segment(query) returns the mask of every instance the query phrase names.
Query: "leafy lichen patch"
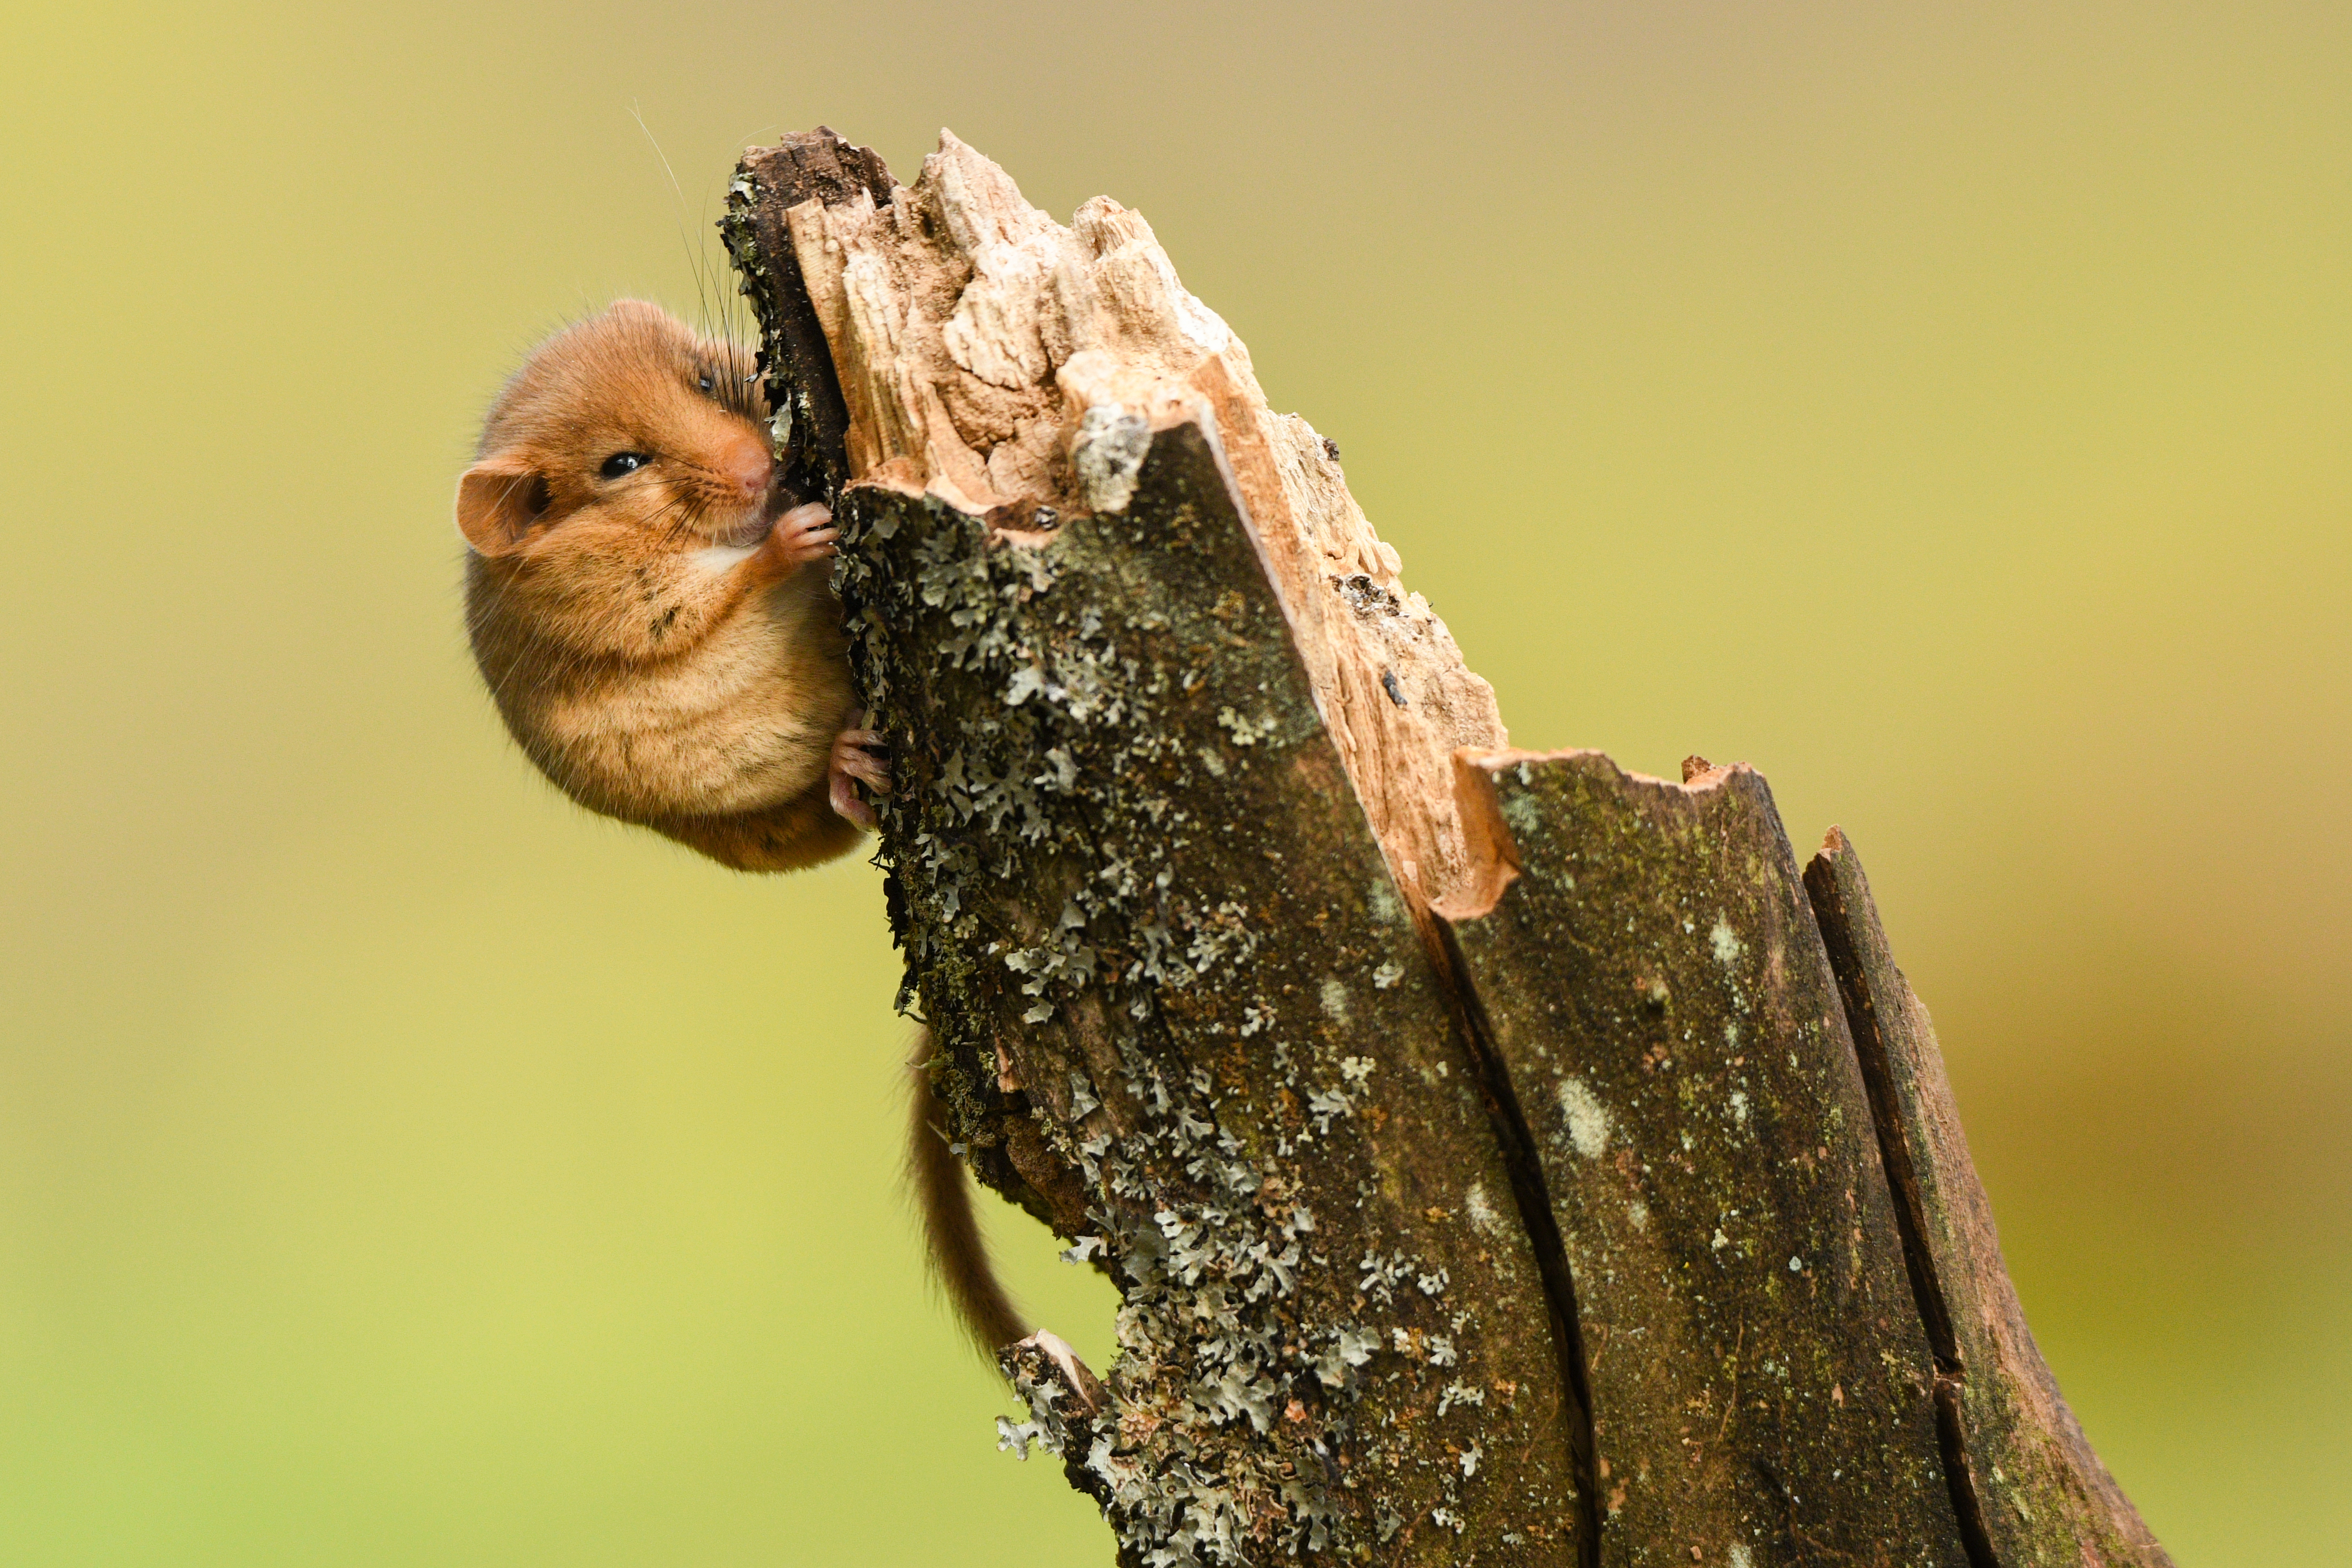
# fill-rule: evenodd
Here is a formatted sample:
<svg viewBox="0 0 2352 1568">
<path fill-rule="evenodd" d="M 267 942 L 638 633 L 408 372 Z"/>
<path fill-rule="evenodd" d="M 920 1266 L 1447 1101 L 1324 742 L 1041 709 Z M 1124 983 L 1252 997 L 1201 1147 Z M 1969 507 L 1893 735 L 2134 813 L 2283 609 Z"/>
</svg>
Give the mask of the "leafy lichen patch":
<svg viewBox="0 0 2352 1568">
<path fill-rule="evenodd" d="M 1058 1229 L 1122 1291 L 1108 1406 L 1098 1416 L 1049 1407 L 1005 1429 L 1015 1451 L 1045 1446 L 1101 1503 L 1134 1563 L 1310 1560 L 1501 1564 L 1573 1562 L 1576 1500 L 1541 1285 L 1523 1233 L 1433 1205 L 1429 1194 L 1508 1187 L 1444 992 L 1351 792 L 1210 441 L 1181 424 L 1150 436 L 1123 510 L 1072 516 L 1049 536 L 1009 536 L 934 496 L 861 485 L 844 494 L 837 577 L 862 689 L 890 740 L 897 779 L 879 851 L 908 975 L 905 1001 L 929 1019 L 940 1047 L 932 1070 L 978 1172 Z M 1410 1149 L 1386 1137 L 1399 1114 L 1414 1119 Z"/>
</svg>

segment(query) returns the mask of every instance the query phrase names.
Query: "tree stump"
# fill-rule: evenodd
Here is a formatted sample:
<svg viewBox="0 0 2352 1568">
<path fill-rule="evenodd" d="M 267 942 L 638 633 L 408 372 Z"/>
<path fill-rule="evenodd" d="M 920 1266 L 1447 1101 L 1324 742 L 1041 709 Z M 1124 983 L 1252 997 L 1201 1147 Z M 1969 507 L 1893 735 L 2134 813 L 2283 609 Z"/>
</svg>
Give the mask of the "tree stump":
<svg viewBox="0 0 2352 1568">
<path fill-rule="evenodd" d="M 1141 216 L 1098 197 L 1062 226 L 1029 206 L 1003 170 L 946 133 L 911 187 L 823 128 L 746 154 L 722 228 L 763 331 L 762 360 L 792 481 L 833 501 L 843 532 L 835 577 L 860 684 L 895 756 L 878 857 L 907 973 L 900 1002 L 933 1032 L 932 1075 L 976 1176 L 1049 1225 L 1118 1287 L 1118 1354 L 1097 1409 L 1043 1356 L 1007 1355 L 1032 1414 L 1006 1440 L 1045 1446 L 1102 1506 L 1124 1563 L 2165 1563 L 2073 1423 L 2017 1311 L 1925 1016 L 1892 963 L 1853 849 L 1837 835 L 1801 875 L 1759 774 L 1696 764 L 1681 784 L 1625 774 L 1596 752 L 1510 752 L 1493 698 L 1349 497 L 1334 445 L 1265 405 L 1240 341 L 1187 291 Z"/>
</svg>

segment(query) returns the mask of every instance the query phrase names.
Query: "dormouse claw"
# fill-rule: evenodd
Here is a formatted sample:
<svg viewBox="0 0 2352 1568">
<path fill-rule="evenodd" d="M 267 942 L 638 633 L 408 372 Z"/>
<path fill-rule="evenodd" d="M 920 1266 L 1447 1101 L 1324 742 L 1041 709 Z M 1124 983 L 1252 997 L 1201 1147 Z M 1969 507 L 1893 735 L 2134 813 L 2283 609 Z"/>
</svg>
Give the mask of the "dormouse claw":
<svg viewBox="0 0 2352 1568">
<path fill-rule="evenodd" d="M 828 773 L 830 802 L 835 813 L 870 831 L 877 826 L 874 809 L 859 795 L 855 784 L 862 781 L 877 795 L 888 795 L 893 788 L 886 744 L 879 730 L 854 726 L 840 732 L 833 743 Z M 866 716 L 861 712 L 856 721 L 861 727 Z"/>
</svg>

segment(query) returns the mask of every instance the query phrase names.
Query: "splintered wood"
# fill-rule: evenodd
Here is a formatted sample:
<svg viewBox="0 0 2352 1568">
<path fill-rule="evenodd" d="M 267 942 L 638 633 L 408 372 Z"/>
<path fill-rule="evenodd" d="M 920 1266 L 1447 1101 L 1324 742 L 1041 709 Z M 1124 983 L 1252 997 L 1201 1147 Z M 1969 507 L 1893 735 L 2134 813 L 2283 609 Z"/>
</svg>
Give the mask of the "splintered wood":
<svg viewBox="0 0 2352 1568">
<path fill-rule="evenodd" d="M 821 131 L 746 155 L 725 227 L 755 309 L 794 481 L 833 496 L 843 535 L 835 574 L 856 674 L 895 755 L 880 852 L 910 1006 L 933 1030 L 932 1079 L 972 1168 L 1118 1283 L 1120 1352 L 1098 1406 L 1081 1374 L 1019 1346 L 1005 1363 L 1033 1413 L 1005 1441 L 1046 1447 L 1102 1506 L 1126 1565 L 1343 1563 L 1506 1568 L 1861 1563 L 1948 1568 L 2164 1568 L 2168 1561 L 2082 1438 L 2017 1310 L 1924 1013 L 1895 967 L 1852 847 L 1836 837 L 1802 878 L 1761 776 L 1693 762 L 1682 784 L 1629 775 L 1599 753 L 1506 752 L 1495 701 L 1349 497 L 1330 442 L 1266 406 L 1240 340 L 1185 289 L 1141 216 L 1099 197 L 1062 226 L 1026 205 L 1004 171 L 945 133 L 912 186 L 895 186 L 875 155 Z"/>
<path fill-rule="evenodd" d="M 1242 342 L 1217 314 L 1187 292 L 1144 217 L 1103 196 L 1086 202 L 1066 227 L 1028 205 L 1003 169 L 945 132 L 917 182 L 884 206 L 862 191 L 837 205 L 810 199 L 788 213 L 795 258 L 833 348 L 848 413 L 850 468 L 863 482 L 892 485 L 1021 531 L 1076 510 L 1118 511 L 1126 505 L 1150 435 L 1183 422 L 1199 425 L 1222 451 L 1268 573 L 1281 593 L 1321 711 L 1393 868 L 1415 903 L 1449 889 L 1466 866 L 1450 785 L 1452 750 L 1506 742 L 1491 687 L 1467 668 L 1443 622 L 1399 581 L 1400 562 L 1349 497 L 1332 446 L 1299 417 L 1270 412 Z"/>
</svg>

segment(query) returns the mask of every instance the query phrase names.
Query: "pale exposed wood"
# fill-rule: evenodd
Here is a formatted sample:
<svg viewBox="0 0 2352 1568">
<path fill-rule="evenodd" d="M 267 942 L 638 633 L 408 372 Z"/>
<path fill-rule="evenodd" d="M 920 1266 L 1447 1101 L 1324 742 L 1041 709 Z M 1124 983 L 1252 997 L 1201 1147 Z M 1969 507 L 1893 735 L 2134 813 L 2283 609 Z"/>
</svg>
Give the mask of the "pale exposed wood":
<svg viewBox="0 0 2352 1568">
<path fill-rule="evenodd" d="M 1119 456 L 1146 432 L 1193 421 L 1212 431 L 1236 481 L 1269 574 L 1280 589 L 1321 710 L 1391 863 L 1408 889 L 1442 893 L 1467 865 L 1452 801 L 1450 753 L 1456 745 L 1496 746 L 1507 740 L 1490 686 L 1468 669 L 1444 623 L 1400 583 L 1398 553 L 1379 539 L 1348 492 L 1333 447 L 1303 420 L 1269 410 L 1243 343 L 1215 313 L 1187 292 L 1143 216 L 1101 196 L 1084 204 L 1066 227 L 1029 206 L 1005 172 L 948 133 L 912 186 L 884 207 L 861 194 L 840 205 L 812 199 L 789 214 L 797 259 L 836 356 L 850 412 L 848 445 L 855 473 L 930 493 L 962 511 L 1026 527 L 1040 504 L 1059 511 L 1118 510 L 1133 470 Z"/>
<path fill-rule="evenodd" d="M 848 424 L 826 337 L 811 302 L 788 235 L 780 222 L 762 226 L 752 205 L 743 200 L 755 184 L 772 190 L 788 186 L 805 199 L 837 204 L 860 192 L 870 201 L 887 202 L 893 184 L 880 157 L 822 128 L 785 137 L 777 146 L 751 150 L 736 183 L 729 216 L 720 225 L 761 319 L 775 445 L 786 466 L 786 482 L 810 499 L 836 493 L 848 476 L 845 441 Z"/>
</svg>

